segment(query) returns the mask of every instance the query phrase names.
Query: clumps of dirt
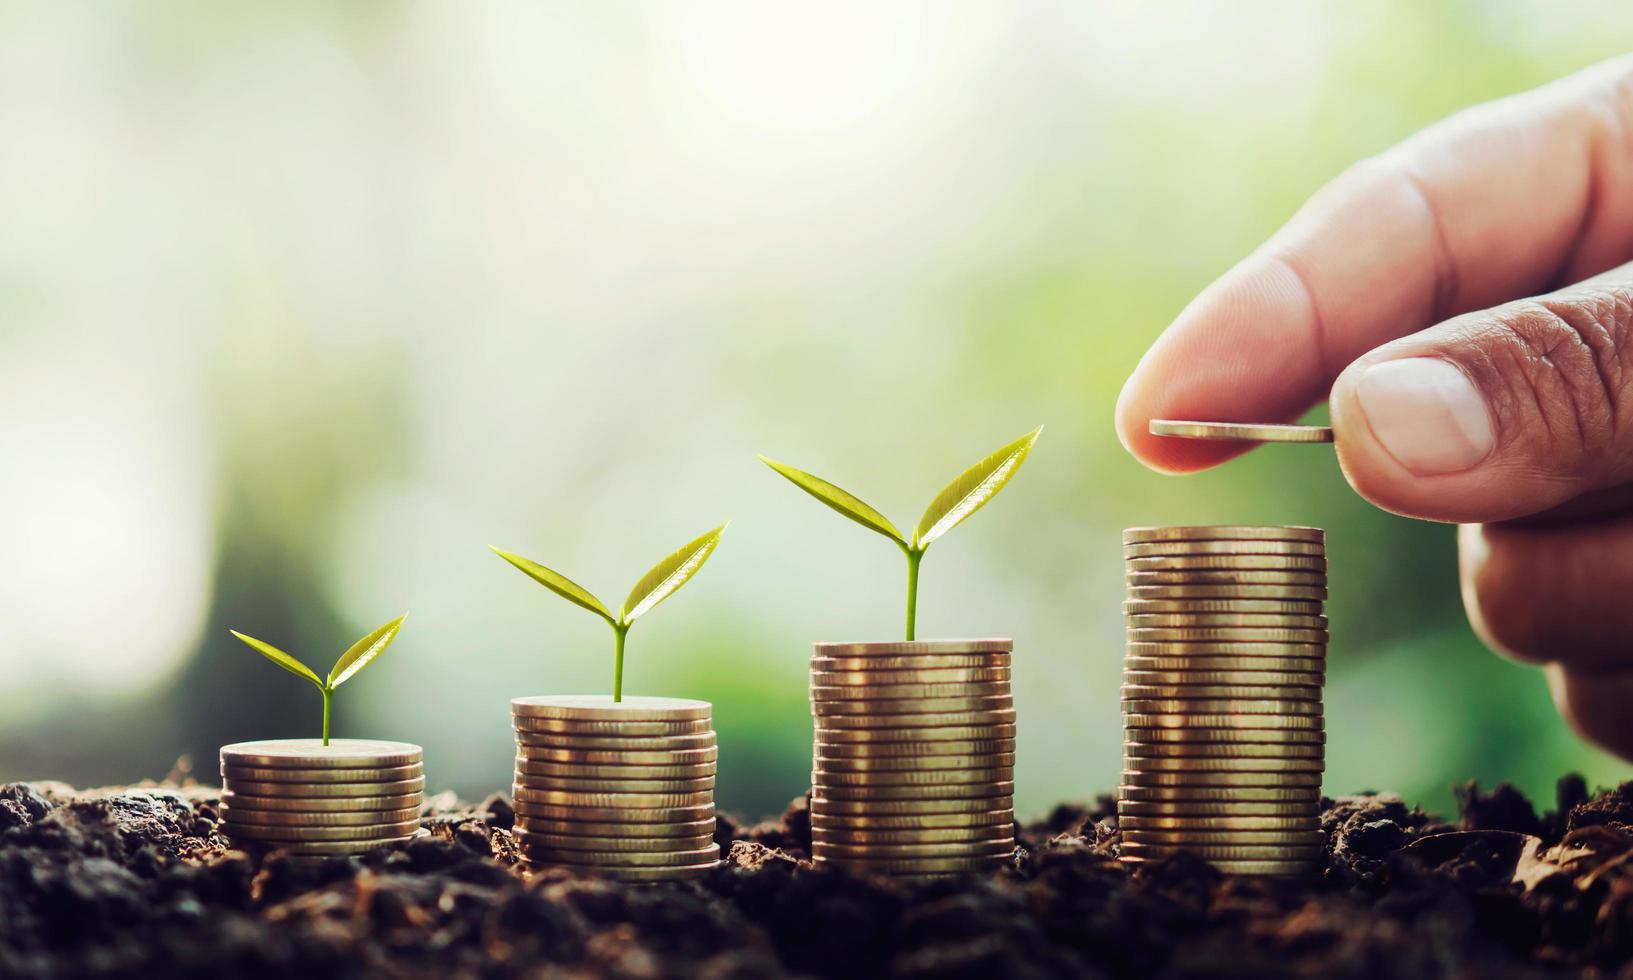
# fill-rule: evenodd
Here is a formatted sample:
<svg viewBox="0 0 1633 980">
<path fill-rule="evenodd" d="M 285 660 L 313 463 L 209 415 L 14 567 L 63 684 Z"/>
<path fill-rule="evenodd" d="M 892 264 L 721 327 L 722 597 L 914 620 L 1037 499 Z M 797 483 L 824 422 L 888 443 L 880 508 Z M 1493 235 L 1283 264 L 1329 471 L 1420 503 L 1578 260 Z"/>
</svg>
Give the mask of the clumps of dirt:
<svg viewBox="0 0 1633 980">
<path fill-rule="evenodd" d="M 1445 823 L 1380 793 L 1326 800 L 1321 824 L 1330 841 L 1325 871 L 1312 881 L 1230 879 L 1188 855 L 1132 872 L 1114 859 L 1120 838 L 1112 799 L 1059 807 L 1017 831 L 1017 848 L 1006 868 L 994 874 L 918 885 L 828 872 L 810 865 L 810 815 L 802 798 L 778 819 L 748 826 L 723 814 L 718 836 L 726 861 L 706 882 L 647 887 L 583 880 L 523 863 L 510 831 L 515 813 L 502 795 L 472 806 L 445 794 L 429 799 L 422 817 L 432 836 L 353 861 L 317 862 L 231 850 L 219 834 L 215 789 L 154 786 L 80 793 L 56 783 L 0 786 L 0 976 L 21 978 L 165 976 L 442 977 L 568 976 L 741 978 L 770 977 L 1372 977 L 1626 975 L 1633 955 L 1633 784 L 1590 796 L 1580 778 L 1560 782 L 1556 809 L 1541 815 L 1511 787 L 1461 789 L 1459 821 Z"/>
</svg>

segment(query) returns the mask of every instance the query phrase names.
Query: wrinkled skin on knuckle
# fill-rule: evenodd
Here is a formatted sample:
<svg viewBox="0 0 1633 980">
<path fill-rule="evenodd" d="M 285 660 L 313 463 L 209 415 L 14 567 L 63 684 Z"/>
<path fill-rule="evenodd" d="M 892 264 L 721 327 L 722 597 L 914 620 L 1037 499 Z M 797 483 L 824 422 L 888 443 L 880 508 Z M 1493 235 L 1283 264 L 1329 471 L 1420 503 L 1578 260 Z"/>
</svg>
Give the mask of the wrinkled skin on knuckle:
<svg viewBox="0 0 1633 980">
<path fill-rule="evenodd" d="M 1633 453 L 1624 436 L 1633 421 L 1633 393 L 1625 389 L 1633 374 L 1633 348 L 1628 341 L 1633 325 L 1633 291 L 1625 287 L 1592 287 L 1557 296 L 1508 304 L 1470 326 L 1468 353 L 1460 359 L 1488 399 L 1494 413 L 1503 449 L 1545 469 L 1552 461 L 1571 466 L 1573 471 L 1560 476 L 1592 476 Z"/>
</svg>

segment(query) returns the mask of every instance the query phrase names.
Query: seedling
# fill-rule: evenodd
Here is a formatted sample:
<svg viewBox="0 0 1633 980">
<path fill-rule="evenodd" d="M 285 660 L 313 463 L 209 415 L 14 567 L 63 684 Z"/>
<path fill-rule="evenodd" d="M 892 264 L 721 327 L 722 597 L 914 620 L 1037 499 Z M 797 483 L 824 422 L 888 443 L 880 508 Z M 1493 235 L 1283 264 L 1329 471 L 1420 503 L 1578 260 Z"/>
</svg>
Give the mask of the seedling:
<svg viewBox="0 0 1633 980">
<path fill-rule="evenodd" d="M 233 635 L 280 667 L 312 683 L 321 692 L 323 705 L 322 740 L 326 747 L 329 743 L 332 695 L 336 689 L 379 657 L 393 641 L 406 617 L 406 614 L 376 629 L 358 641 L 338 659 L 325 678 L 321 678 L 303 663 L 287 653 L 267 643 L 231 629 Z"/>
<path fill-rule="evenodd" d="M 906 640 L 915 640 L 917 592 L 920 562 L 929 546 L 983 506 L 1005 486 L 1025 459 L 1042 430 L 1040 426 L 1026 435 L 994 452 L 958 476 L 936 496 L 924 513 L 909 539 L 881 513 L 852 494 L 819 477 L 763 456 L 758 457 L 767 465 L 835 511 L 895 542 L 907 557 L 907 579 Z"/>
<path fill-rule="evenodd" d="M 622 701 L 622 680 L 626 636 L 633 622 L 666 599 L 693 577 L 716 548 L 727 525 L 723 524 L 682 547 L 662 560 L 644 575 L 631 591 L 618 615 L 614 616 L 598 598 L 566 577 L 530 559 L 490 546 L 495 553 L 533 579 L 567 600 L 599 616 L 611 626 L 615 635 L 613 693 L 613 702 Z"/>
</svg>

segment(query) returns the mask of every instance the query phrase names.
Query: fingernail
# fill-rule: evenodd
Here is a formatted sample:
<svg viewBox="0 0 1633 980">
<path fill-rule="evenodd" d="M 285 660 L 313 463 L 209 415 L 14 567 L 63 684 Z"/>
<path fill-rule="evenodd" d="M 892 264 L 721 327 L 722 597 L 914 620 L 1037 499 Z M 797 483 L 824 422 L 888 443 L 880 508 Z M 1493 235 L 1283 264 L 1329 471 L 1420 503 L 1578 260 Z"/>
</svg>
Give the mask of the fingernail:
<svg viewBox="0 0 1633 980">
<path fill-rule="evenodd" d="M 1365 368 L 1357 382 L 1356 395 L 1373 435 L 1402 466 L 1417 476 L 1436 476 L 1464 471 L 1483 461 L 1493 449 L 1495 438 L 1488 405 L 1462 371 L 1447 361 L 1433 358 L 1413 358 L 1377 363 Z"/>
</svg>

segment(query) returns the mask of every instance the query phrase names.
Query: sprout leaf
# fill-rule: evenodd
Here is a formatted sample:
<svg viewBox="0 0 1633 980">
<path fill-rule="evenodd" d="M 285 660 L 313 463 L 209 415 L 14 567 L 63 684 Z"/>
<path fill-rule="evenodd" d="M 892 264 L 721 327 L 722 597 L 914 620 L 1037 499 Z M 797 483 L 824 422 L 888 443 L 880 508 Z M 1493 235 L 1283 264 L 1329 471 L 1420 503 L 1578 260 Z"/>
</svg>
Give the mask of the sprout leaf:
<svg viewBox="0 0 1633 980">
<path fill-rule="evenodd" d="M 837 512 L 864 526 L 893 540 L 904 547 L 908 544 L 905 536 L 881 513 L 852 494 L 819 477 L 761 455 L 761 461 L 802 489 Z"/>
<path fill-rule="evenodd" d="M 328 686 L 332 689 L 338 687 L 371 663 L 387 649 L 399 631 L 406 614 L 376 629 L 358 641 L 336 661 L 328 676 Z"/>
<path fill-rule="evenodd" d="M 1042 430 L 1040 426 L 1026 435 L 994 452 L 961 474 L 937 495 L 922 516 L 914 533 L 914 543 L 920 550 L 941 537 L 984 505 L 1003 488 L 1023 462 Z"/>
<path fill-rule="evenodd" d="M 569 601 L 600 616 L 615 627 L 618 623 L 601 601 L 588 591 L 564 576 L 530 559 L 490 546 L 495 553 L 533 579 Z"/>
<path fill-rule="evenodd" d="M 697 572 L 718 545 L 721 536 L 727 525 L 723 525 L 701 536 L 665 558 L 645 574 L 632 590 L 625 602 L 620 621 L 625 627 L 673 594 Z"/>
<path fill-rule="evenodd" d="M 231 629 L 233 635 L 274 663 L 289 672 L 309 681 L 321 691 L 325 689 L 324 683 L 310 668 L 283 651 L 269 644 Z"/>
</svg>

